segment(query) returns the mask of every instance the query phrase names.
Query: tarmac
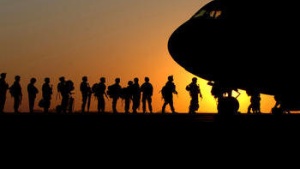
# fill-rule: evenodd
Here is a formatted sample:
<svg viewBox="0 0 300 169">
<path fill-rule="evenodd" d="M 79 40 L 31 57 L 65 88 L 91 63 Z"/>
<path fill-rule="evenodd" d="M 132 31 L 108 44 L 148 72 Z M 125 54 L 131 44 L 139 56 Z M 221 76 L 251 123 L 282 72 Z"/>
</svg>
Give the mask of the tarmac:
<svg viewBox="0 0 300 169">
<path fill-rule="evenodd" d="M 37 113 L 4 113 L 0 114 L 0 123 L 1 145 L 9 149 L 13 148 L 20 150 L 26 149 L 26 154 L 33 151 L 33 147 L 44 155 L 47 152 L 51 152 L 57 156 L 66 156 L 60 152 L 64 152 L 70 156 L 74 156 L 79 157 L 89 155 L 85 153 L 92 151 L 95 154 L 99 154 L 109 159 L 126 159 L 138 158 L 148 161 L 144 164 L 156 162 L 160 159 L 167 163 L 165 160 L 168 156 L 172 158 L 172 164 L 174 164 L 174 157 L 181 159 L 182 157 L 192 156 L 196 158 L 198 154 L 214 159 L 218 157 L 222 159 L 226 158 L 230 159 L 243 158 L 247 156 L 239 156 L 242 154 L 247 155 L 255 153 L 255 158 L 259 155 L 266 157 L 260 152 L 265 152 L 270 155 L 285 156 L 288 152 L 297 148 L 299 144 L 300 114 L 284 114 L 280 115 L 266 114 L 241 114 L 228 116 L 220 115 L 216 113 L 203 113 L 191 114 L 183 113 L 173 114 L 169 113 L 165 114 L 157 113 L 149 114 L 127 114 L 121 113 L 117 114 L 109 113 L 100 114 L 96 113 L 72 113 L 62 114 L 52 113 L 46 114 L 39 112 Z M 256 160 L 250 159 L 251 162 Z M 85 151 L 82 155 L 81 151 Z"/>
</svg>

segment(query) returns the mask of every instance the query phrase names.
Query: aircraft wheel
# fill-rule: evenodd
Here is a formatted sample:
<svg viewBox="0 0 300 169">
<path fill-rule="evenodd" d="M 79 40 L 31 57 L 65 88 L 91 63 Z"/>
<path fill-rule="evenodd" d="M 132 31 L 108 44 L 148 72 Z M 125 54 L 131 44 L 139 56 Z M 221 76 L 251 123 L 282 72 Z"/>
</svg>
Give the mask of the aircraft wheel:
<svg viewBox="0 0 300 169">
<path fill-rule="evenodd" d="M 217 110 L 218 108 L 218 114 L 223 115 L 234 115 L 238 113 L 239 105 L 239 103 L 237 99 L 233 97 L 223 97 L 225 98 L 220 98 L 218 101 L 218 105 Z"/>
<path fill-rule="evenodd" d="M 272 108 L 271 113 L 274 115 L 280 115 L 284 114 L 284 110 L 281 108 L 279 108 L 275 107 L 277 108 Z"/>
</svg>

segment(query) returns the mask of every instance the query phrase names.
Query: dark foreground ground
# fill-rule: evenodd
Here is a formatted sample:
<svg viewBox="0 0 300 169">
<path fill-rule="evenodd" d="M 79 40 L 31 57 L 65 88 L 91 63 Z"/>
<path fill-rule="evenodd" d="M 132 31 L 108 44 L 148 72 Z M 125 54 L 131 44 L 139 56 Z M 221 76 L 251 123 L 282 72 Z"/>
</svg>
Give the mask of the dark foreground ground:
<svg viewBox="0 0 300 169">
<path fill-rule="evenodd" d="M 13 114 L 15 113 L 5 113 L 0 115 L 0 127 L 10 129 L 10 128 L 45 129 L 102 129 L 138 131 L 145 129 L 146 130 L 162 130 L 167 129 L 171 130 L 194 129 L 200 130 L 221 129 L 294 129 L 300 129 L 300 114 L 285 114 L 281 115 L 263 114 L 258 115 L 250 114 L 242 114 L 230 116 L 221 116 L 215 113 L 200 113 L 193 115 L 180 113 L 176 114 L 160 114 L 156 113 L 152 114 L 125 114 L 121 113 L 117 114 L 107 113 L 103 114 L 91 113 L 80 114 L 82 113 L 63 114 L 49 113 L 51 114 L 37 113 L 32 114 L 28 113 Z"/>
<path fill-rule="evenodd" d="M 9 138 L 14 136 L 18 136 L 20 140 L 32 139 L 37 142 L 43 138 L 47 140 L 55 139 L 55 142 L 66 139 L 72 142 L 77 141 L 89 141 L 97 140 L 101 142 L 106 141 L 110 142 L 115 141 L 119 143 L 126 142 L 141 144 L 142 143 L 149 144 L 149 140 L 152 140 L 149 145 L 160 144 L 176 142 L 188 142 L 183 145 L 192 144 L 198 141 L 212 142 L 217 145 L 221 145 L 225 142 L 236 143 L 244 143 L 268 144 L 272 143 L 289 144 L 297 139 L 300 147 L 300 114 L 285 114 L 281 115 L 265 114 L 256 115 L 252 114 L 242 114 L 231 116 L 221 116 L 215 113 L 199 113 L 194 115 L 190 115 L 185 113 L 171 114 L 161 114 L 157 113 L 151 114 L 123 114 L 125 113 L 115 114 L 109 113 L 103 114 L 91 113 L 83 114 L 79 113 L 67 114 L 63 114 L 49 113 L 51 114 L 37 113 L 33 114 L 27 113 L 13 114 L 15 113 L 6 113 L 0 115 L 0 133 L 8 134 L 8 137 L 2 136 L 2 138 Z"/>
<path fill-rule="evenodd" d="M 206 162 L 201 156 L 207 157 L 209 159 L 214 159 L 213 162 L 207 162 L 210 167 L 217 162 L 216 158 L 224 159 L 227 158 L 229 163 L 236 164 L 236 158 L 247 160 L 244 164 L 252 163 L 258 160 L 266 162 L 265 159 L 273 155 L 272 161 L 274 156 L 281 161 L 283 157 L 287 157 L 292 152 L 292 154 L 299 153 L 300 147 L 300 114 L 296 114 L 274 115 L 270 114 L 252 115 L 242 114 L 229 117 L 222 117 L 217 114 L 201 113 L 195 115 L 183 114 L 128 114 L 98 114 L 94 113 L 84 114 L 77 113 L 71 114 L 57 114 L 53 113 L 49 114 L 38 113 L 34 114 L 25 113 L 19 114 L 7 113 L 0 115 L 0 136 L 1 148 L 7 148 L 10 153 L 12 148 L 23 152 L 23 155 L 17 154 L 20 157 L 31 156 L 29 153 L 39 156 L 53 154 L 49 163 L 61 158 L 64 163 L 66 156 L 72 157 L 72 164 L 75 164 L 74 155 L 79 163 L 83 157 L 98 157 L 94 160 L 98 165 L 108 160 L 115 160 L 108 165 L 120 165 L 119 159 L 127 162 L 120 164 L 124 165 L 128 163 L 132 166 L 133 164 L 138 165 L 137 160 L 143 164 L 153 164 L 158 165 L 162 162 L 167 164 L 166 167 L 172 164 L 176 166 L 177 162 L 182 162 L 182 158 L 188 158 L 189 163 L 184 163 L 185 166 L 192 161 L 201 166 Z M 274 160 L 270 163 L 275 164 Z"/>
</svg>

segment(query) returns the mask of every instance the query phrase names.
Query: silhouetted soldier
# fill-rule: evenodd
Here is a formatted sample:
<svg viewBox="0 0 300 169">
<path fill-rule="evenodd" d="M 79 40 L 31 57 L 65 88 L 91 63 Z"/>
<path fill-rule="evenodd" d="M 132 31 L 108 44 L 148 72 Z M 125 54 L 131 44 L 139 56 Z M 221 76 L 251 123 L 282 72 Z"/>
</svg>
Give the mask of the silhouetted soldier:
<svg viewBox="0 0 300 169">
<path fill-rule="evenodd" d="M 67 91 L 66 92 L 68 93 L 67 97 L 68 97 L 67 101 L 68 99 L 67 104 L 67 111 L 70 113 L 74 112 L 73 111 L 74 102 L 74 98 L 72 96 L 73 93 L 72 92 L 74 89 L 74 84 L 72 80 L 67 80 L 66 83 L 66 89 Z"/>
<path fill-rule="evenodd" d="M 105 111 L 105 100 L 104 95 L 107 99 L 109 97 L 106 94 L 106 79 L 105 77 L 101 77 L 99 83 L 95 83 L 92 87 L 92 92 L 94 93 L 94 97 L 95 95 L 97 99 L 97 107 L 98 113 L 104 113 Z"/>
<path fill-rule="evenodd" d="M 224 91 L 222 87 L 218 81 L 210 81 L 209 80 L 208 85 L 211 85 L 212 86 L 211 90 L 211 94 L 213 95 L 215 99 L 221 99 L 223 97 Z"/>
<path fill-rule="evenodd" d="M 122 91 L 123 89 L 122 93 L 122 97 L 125 101 L 125 104 L 124 109 L 126 114 L 131 113 L 129 112 L 131 100 L 133 99 L 133 81 L 128 81 L 128 86 L 123 88 Z"/>
<path fill-rule="evenodd" d="M 6 81 L 6 73 L 1 73 L 0 82 L 0 113 L 3 113 L 4 111 L 4 110 L 6 99 L 7 90 L 9 89 L 9 85 Z"/>
<path fill-rule="evenodd" d="M 118 113 L 117 108 L 117 102 L 120 97 L 121 92 L 122 88 L 120 85 L 120 78 L 116 78 L 115 81 L 116 82 L 108 87 L 108 91 L 107 91 L 109 96 L 112 98 L 112 109 L 113 113 Z"/>
<path fill-rule="evenodd" d="M 290 104 L 288 104 L 290 100 L 290 98 L 287 94 L 285 90 L 282 90 L 282 91 L 275 93 L 274 98 L 276 102 L 275 103 L 274 107 L 272 109 L 272 114 L 276 114 L 276 115 L 285 113 L 290 114 L 289 106 L 288 105 Z"/>
<path fill-rule="evenodd" d="M 65 80 L 65 76 L 64 78 L 63 76 L 59 78 L 59 82 L 60 81 L 57 86 L 57 89 L 60 94 L 62 98 L 61 101 L 61 105 L 60 105 L 61 107 L 56 111 L 66 113 L 69 105 L 69 100 L 71 95 L 71 91 L 75 89 L 72 86 L 72 84 L 73 82 L 69 80 L 67 81 Z M 69 107 L 69 113 L 71 109 Z"/>
<path fill-rule="evenodd" d="M 35 79 L 34 77 L 30 79 L 30 83 L 27 86 L 28 97 L 29 107 L 29 112 L 32 113 L 33 113 L 34 109 L 34 105 L 37 93 L 39 92 L 36 86 L 35 87 L 36 80 L 37 82 L 36 77 Z"/>
<path fill-rule="evenodd" d="M 143 113 L 146 113 L 146 105 L 148 102 L 148 107 L 151 114 L 152 112 L 152 102 L 153 88 L 152 84 L 148 81 L 150 81 L 149 77 L 146 77 L 144 78 L 145 82 L 141 85 L 142 99 L 142 105 Z"/>
<path fill-rule="evenodd" d="M 199 108 L 200 107 L 199 102 L 199 95 L 202 99 L 202 95 L 199 85 L 197 83 L 197 79 L 198 78 L 194 77 L 193 76 L 192 81 L 189 85 L 186 86 L 186 90 L 189 91 L 190 96 L 191 98 L 189 108 L 189 113 L 191 114 L 195 114 L 196 112 Z"/>
<path fill-rule="evenodd" d="M 163 86 L 162 92 L 161 90 L 163 96 L 164 102 L 162 108 L 162 114 L 166 113 L 165 112 L 166 105 L 168 105 L 168 103 L 173 114 L 176 113 L 174 108 L 173 101 L 173 94 L 178 94 L 177 90 L 176 92 L 176 87 L 173 81 L 174 80 L 172 75 L 170 75 L 169 77 L 168 75 L 168 80 L 164 87 Z"/>
<path fill-rule="evenodd" d="M 139 79 L 136 77 L 135 79 L 134 77 L 134 81 L 132 87 L 132 98 L 133 102 L 132 107 L 133 113 L 137 113 L 137 109 L 139 109 L 141 96 L 141 92 L 139 83 Z"/>
<path fill-rule="evenodd" d="M 21 105 L 22 99 L 22 89 L 20 83 L 20 76 L 18 75 L 15 76 L 15 80 L 14 82 L 10 87 L 9 89 L 10 93 L 14 100 L 14 104 L 13 105 L 14 111 L 15 113 L 19 113 L 19 106 Z"/>
<path fill-rule="evenodd" d="M 42 97 L 44 102 L 43 106 L 44 110 L 44 113 L 48 113 L 51 103 L 51 100 L 53 92 L 52 85 L 50 85 L 50 78 L 48 77 L 47 76 L 44 80 L 44 82 L 42 86 Z"/>
<path fill-rule="evenodd" d="M 90 100 L 91 94 L 92 90 L 91 92 L 91 87 L 89 85 L 87 76 L 83 76 L 82 79 L 82 81 L 80 85 L 80 90 L 82 95 L 82 99 L 81 112 L 84 113 L 85 111 L 85 107 L 88 106 L 88 112 L 89 110 L 89 106 L 91 106 L 86 104 L 90 104 L 90 102 L 89 103 L 88 102 L 88 100 L 91 101 Z"/>
<path fill-rule="evenodd" d="M 255 90 L 256 89 L 252 89 L 250 90 L 245 91 L 247 92 L 247 93 L 250 97 L 250 105 L 248 106 L 247 113 L 250 114 L 252 110 L 252 113 L 256 114 L 260 114 L 261 113 L 260 108 L 260 101 L 261 99 L 259 91 Z"/>
<path fill-rule="evenodd" d="M 64 76 L 60 76 L 62 77 L 59 77 L 59 83 L 57 85 L 57 90 L 59 98 L 61 98 L 61 103 L 58 107 L 57 105 L 57 111 L 59 114 L 62 110 L 65 114 L 67 108 L 68 98 L 68 93 L 66 91 L 66 81 Z"/>
</svg>

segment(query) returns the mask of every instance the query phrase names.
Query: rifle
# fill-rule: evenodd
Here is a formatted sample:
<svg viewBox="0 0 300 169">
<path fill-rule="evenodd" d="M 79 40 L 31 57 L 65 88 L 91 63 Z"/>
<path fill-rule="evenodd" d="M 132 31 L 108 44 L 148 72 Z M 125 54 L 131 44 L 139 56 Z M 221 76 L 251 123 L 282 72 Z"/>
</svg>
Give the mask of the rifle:
<svg viewBox="0 0 300 169">
<path fill-rule="evenodd" d="M 104 92 L 105 97 L 109 100 L 109 98 L 106 92 Z"/>
<path fill-rule="evenodd" d="M 19 98 L 20 102 L 19 103 L 20 106 L 22 103 L 22 95 L 20 95 Z"/>
<path fill-rule="evenodd" d="M 87 112 L 89 112 L 90 108 L 91 100 L 92 93 L 93 92 L 89 91 L 88 96 L 87 108 Z"/>
</svg>

